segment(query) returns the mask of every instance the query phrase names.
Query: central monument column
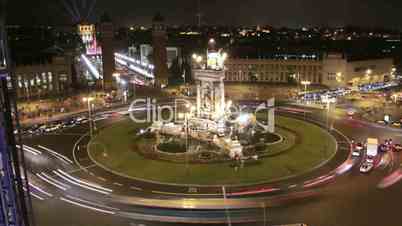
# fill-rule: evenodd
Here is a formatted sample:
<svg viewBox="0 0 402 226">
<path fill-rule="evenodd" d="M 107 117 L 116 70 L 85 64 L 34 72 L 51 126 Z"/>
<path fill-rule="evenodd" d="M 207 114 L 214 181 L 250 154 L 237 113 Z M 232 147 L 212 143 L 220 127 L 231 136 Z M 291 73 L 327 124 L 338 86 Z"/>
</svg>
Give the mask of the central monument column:
<svg viewBox="0 0 402 226">
<path fill-rule="evenodd" d="M 197 84 L 197 115 L 200 117 L 206 117 L 212 119 L 216 119 L 220 117 L 224 114 L 225 107 L 224 84 L 223 82 L 225 74 L 224 70 L 219 71 L 215 70 L 208 70 L 196 69 L 192 71 Z"/>
</svg>

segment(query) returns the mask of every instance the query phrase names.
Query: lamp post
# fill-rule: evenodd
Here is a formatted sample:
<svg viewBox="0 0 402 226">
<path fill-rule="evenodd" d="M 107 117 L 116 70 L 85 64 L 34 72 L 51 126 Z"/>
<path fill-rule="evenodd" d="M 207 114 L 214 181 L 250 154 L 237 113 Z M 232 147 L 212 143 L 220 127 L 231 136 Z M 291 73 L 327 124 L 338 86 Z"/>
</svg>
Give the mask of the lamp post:
<svg viewBox="0 0 402 226">
<path fill-rule="evenodd" d="M 307 94 L 306 96 L 307 92 L 307 86 L 311 85 L 311 83 L 312 82 L 308 81 L 304 80 L 306 81 L 301 81 L 301 84 L 304 85 L 304 89 L 305 87 L 304 92 L 305 101 L 307 104 L 306 98 Z"/>
<path fill-rule="evenodd" d="M 91 102 L 95 99 L 92 97 L 84 97 L 83 100 L 83 102 L 87 103 L 88 109 L 88 119 L 90 132 L 90 136 L 92 139 L 93 135 L 93 128 L 94 130 L 93 126 L 92 117 L 91 106 Z"/>
</svg>

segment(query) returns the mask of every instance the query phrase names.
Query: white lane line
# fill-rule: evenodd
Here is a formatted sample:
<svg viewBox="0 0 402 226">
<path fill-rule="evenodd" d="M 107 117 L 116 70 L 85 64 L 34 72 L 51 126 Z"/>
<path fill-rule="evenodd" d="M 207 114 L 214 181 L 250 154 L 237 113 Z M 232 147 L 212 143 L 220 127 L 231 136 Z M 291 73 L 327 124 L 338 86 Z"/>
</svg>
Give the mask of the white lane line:
<svg viewBox="0 0 402 226">
<path fill-rule="evenodd" d="M 119 187 L 123 186 L 123 184 L 116 182 L 112 183 L 117 186 L 121 186 Z"/>
<path fill-rule="evenodd" d="M 59 183 L 61 182 L 56 181 L 52 178 L 47 175 L 47 176 L 37 173 L 36 176 L 37 176 L 44 181 L 64 191 L 68 190 L 67 189 L 66 185 L 64 185 L 64 186 Z"/>
<path fill-rule="evenodd" d="M 53 197 L 54 196 L 50 193 L 45 191 L 39 187 L 35 185 L 34 186 L 31 182 L 27 183 L 33 188 L 49 197 Z"/>
<path fill-rule="evenodd" d="M 63 201 L 71 204 L 74 205 L 85 208 L 96 211 L 108 214 L 110 214 L 114 215 L 115 213 L 114 211 L 110 211 L 102 209 L 101 209 L 87 205 L 79 203 L 75 201 L 71 200 L 61 197 L 60 196 L 60 200 L 62 200 Z"/>
<path fill-rule="evenodd" d="M 78 198 L 79 197 L 74 197 L 70 195 L 66 195 L 66 197 L 72 200 L 88 204 L 94 206 L 104 208 L 108 210 L 119 211 L 119 209 L 111 207 L 101 204 L 92 202 L 82 199 Z"/>
<path fill-rule="evenodd" d="M 106 182 L 107 180 L 105 178 L 101 177 L 97 177 L 98 179 L 103 181 Z"/>
<path fill-rule="evenodd" d="M 130 189 L 140 191 L 144 190 L 143 189 L 138 187 L 132 186 L 130 186 Z"/>
<path fill-rule="evenodd" d="M 38 146 L 38 147 L 49 152 L 52 155 L 64 162 L 68 164 L 73 164 L 73 161 L 68 158 L 67 157 L 56 152 L 46 147 L 39 145 Z"/>
<path fill-rule="evenodd" d="M 60 169 L 56 170 L 65 176 L 75 181 L 92 187 L 103 190 L 108 192 L 112 192 L 114 190 L 109 189 L 93 183 L 89 183 L 85 181 L 79 179 L 72 176 Z"/>
<path fill-rule="evenodd" d="M 111 190 L 95 185 L 82 181 L 67 174 L 64 174 L 60 171 L 53 171 L 53 173 L 60 177 L 68 182 L 73 184 L 87 189 L 93 191 L 103 194 L 108 195 L 110 194 Z"/>
</svg>

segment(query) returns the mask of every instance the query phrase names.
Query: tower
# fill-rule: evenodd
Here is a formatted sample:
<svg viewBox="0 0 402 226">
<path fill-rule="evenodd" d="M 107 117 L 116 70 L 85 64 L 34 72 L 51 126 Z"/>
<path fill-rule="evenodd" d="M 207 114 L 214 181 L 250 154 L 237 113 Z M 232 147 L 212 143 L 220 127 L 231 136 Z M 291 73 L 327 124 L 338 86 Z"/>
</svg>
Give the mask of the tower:
<svg viewBox="0 0 402 226">
<path fill-rule="evenodd" d="M 103 77 L 103 86 L 104 90 L 111 90 L 113 87 L 113 74 L 115 70 L 114 47 L 113 41 L 114 37 L 114 33 L 113 26 L 112 22 L 108 14 L 104 13 L 101 18 L 100 29 L 102 41 L 102 55 Z"/>
<path fill-rule="evenodd" d="M 164 23 L 164 18 L 158 12 L 153 19 L 152 35 L 153 41 L 153 62 L 155 67 L 154 71 L 155 79 L 155 87 L 159 87 L 158 88 L 166 86 L 168 83 L 168 79 L 167 56 L 166 43 L 167 39 L 166 32 L 166 27 Z"/>
</svg>

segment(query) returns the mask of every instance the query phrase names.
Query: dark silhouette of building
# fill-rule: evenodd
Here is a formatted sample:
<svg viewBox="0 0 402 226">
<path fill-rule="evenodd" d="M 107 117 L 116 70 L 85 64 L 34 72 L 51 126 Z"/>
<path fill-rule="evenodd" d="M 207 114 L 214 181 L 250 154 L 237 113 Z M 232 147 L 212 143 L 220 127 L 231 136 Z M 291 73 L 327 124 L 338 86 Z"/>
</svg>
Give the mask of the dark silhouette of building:
<svg viewBox="0 0 402 226">
<path fill-rule="evenodd" d="M 114 35 L 113 24 L 108 14 L 104 13 L 101 18 L 100 28 L 101 36 L 102 55 L 103 69 L 103 86 L 104 90 L 110 90 L 114 87 L 113 84 L 113 74 L 115 70 L 114 47 Z"/>
<path fill-rule="evenodd" d="M 154 70 L 155 80 L 155 87 L 163 87 L 168 85 L 168 75 L 167 58 L 166 41 L 167 43 L 166 27 L 164 22 L 164 18 L 158 12 L 153 19 L 153 28 L 152 32 L 153 42 L 153 60 L 155 68 Z"/>
</svg>

